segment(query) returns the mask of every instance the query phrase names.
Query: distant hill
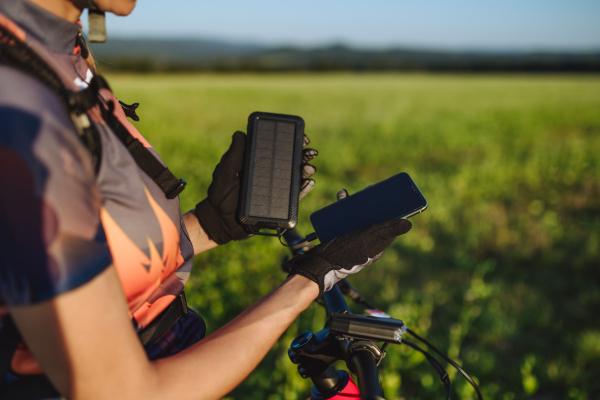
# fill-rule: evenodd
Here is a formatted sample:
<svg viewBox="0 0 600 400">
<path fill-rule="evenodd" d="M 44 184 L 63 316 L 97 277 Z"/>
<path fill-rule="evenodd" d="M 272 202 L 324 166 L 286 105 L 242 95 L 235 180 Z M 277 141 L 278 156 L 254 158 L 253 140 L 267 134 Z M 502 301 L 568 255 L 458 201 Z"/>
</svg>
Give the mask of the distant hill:
<svg viewBox="0 0 600 400">
<path fill-rule="evenodd" d="M 520 52 L 457 52 L 395 48 L 379 50 L 360 49 L 341 45 L 314 48 L 272 47 L 259 45 L 188 39 L 110 39 L 106 44 L 93 44 L 93 52 L 102 68 L 111 71 L 132 71 L 141 72 L 164 71 L 300 71 L 399 71 L 482 72 L 491 71 L 538 72 L 600 72 L 600 51 L 583 53 L 551 52 L 524 53 Z"/>
<path fill-rule="evenodd" d="M 220 57 L 237 56 L 243 56 L 264 51 L 267 47 L 256 45 L 245 45 L 216 41 L 185 39 L 127 39 L 115 38 L 101 44 L 92 44 L 95 54 L 101 58 L 117 59 L 122 58 L 146 58 L 158 61 L 197 62 L 211 61 Z"/>
</svg>

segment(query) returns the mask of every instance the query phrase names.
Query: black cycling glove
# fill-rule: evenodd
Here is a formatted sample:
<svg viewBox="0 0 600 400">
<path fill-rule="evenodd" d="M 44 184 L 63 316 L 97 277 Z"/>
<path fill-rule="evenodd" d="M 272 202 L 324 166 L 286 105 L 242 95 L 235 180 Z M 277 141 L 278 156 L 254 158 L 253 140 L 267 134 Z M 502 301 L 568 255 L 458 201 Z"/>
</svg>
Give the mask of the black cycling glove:
<svg viewBox="0 0 600 400">
<path fill-rule="evenodd" d="M 410 221 L 403 219 L 394 219 L 375 224 L 330 240 L 288 260 L 283 266 L 291 270 L 290 275 L 298 274 L 314 281 L 319 285 L 320 293 L 330 290 L 336 283 L 347 276 L 358 272 L 379 259 L 385 250 L 394 240 L 398 236 L 408 232 L 412 226 Z"/>
<path fill-rule="evenodd" d="M 245 150 L 246 135 L 239 131 L 234 133 L 231 146 L 223 156 L 213 174 L 213 180 L 208 189 L 207 198 L 197 204 L 195 211 L 197 217 L 204 230 L 214 242 L 220 245 L 227 243 L 232 240 L 242 240 L 252 235 L 245 227 L 238 222 L 238 206 Z M 302 178 L 301 183 L 300 198 L 304 197 L 316 184 L 310 177 L 317 171 L 315 167 L 307 162 L 318 155 L 316 150 L 307 148 L 303 150 Z M 304 140 L 304 147 L 310 142 L 305 135 Z"/>
</svg>

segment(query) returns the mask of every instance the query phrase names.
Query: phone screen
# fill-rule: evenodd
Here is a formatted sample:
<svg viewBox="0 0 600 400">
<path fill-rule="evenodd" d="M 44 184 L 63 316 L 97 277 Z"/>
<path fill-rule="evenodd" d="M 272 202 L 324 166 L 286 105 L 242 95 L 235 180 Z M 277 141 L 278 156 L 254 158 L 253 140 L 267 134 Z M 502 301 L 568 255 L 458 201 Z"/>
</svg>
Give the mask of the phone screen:
<svg viewBox="0 0 600 400">
<path fill-rule="evenodd" d="M 416 214 L 427 208 L 427 202 L 408 173 L 401 173 L 362 190 L 315 212 L 311 216 L 311 222 L 321 242 L 325 241 L 379 222 L 395 218 L 406 218 Z"/>
</svg>

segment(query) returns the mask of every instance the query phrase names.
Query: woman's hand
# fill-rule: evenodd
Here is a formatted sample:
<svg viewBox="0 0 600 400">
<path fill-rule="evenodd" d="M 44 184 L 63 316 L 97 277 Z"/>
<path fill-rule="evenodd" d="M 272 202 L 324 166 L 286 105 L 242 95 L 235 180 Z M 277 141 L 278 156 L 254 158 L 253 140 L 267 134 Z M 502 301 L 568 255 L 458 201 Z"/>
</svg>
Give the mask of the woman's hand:
<svg viewBox="0 0 600 400">
<path fill-rule="evenodd" d="M 232 240 L 244 240 L 252 235 L 238 221 L 237 216 L 244 157 L 246 136 L 243 132 L 238 131 L 233 135 L 231 147 L 223 156 L 213 174 L 213 180 L 208 190 L 208 197 L 196 206 L 195 213 L 205 233 L 216 243 L 220 245 L 227 243 Z M 303 152 L 302 177 L 300 191 L 300 200 L 315 186 L 315 181 L 311 177 L 316 171 L 316 167 L 308 163 L 319 154 L 316 150 L 306 147 Z M 308 137 L 304 136 L 304 147 L 310 143 Z"/>
<path fill-rule="evenodd" d="M 398 236 L 408 232 L 412 227 L 411 222 L 405 219 L 392 219 L 334 238 L 288 260 L 284 265 L 290 271 L 290 276 L 301 275 L 313 281 L 319 285 L 320 293 L 330 290 L 337 282 L 351 274 L 357 273 L 380 258 L 385 250 Z M 337 194 L 338 201 L 348 196 L 347 190 L 343 189 Z"/>
</svg>

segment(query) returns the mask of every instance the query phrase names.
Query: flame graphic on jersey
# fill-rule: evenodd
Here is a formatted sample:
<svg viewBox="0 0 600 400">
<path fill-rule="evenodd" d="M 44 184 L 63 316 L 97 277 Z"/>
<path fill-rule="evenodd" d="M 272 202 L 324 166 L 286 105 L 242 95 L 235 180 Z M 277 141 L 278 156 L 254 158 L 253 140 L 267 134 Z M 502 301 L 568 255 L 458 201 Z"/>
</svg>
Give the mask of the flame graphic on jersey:
<svg viewBox="0 0 600 400">
<path fill-rule="evenodd" d="M 162 232 L 163 248 L 162 258 L 152 239 L 147 237 L 150 258 L 131 240 L 113 219 L 105 208 L 101 208 L 101 218 L 115 267 L 128 302 L 130 313 L 136 320 L 138 327 L 142 328 L 157 315 L 164 310 L 178 293 L 165 293 L 165 296 L 151 303 L 147 302 L 151 295 L 159 289 L 162 282 L 184 262 L 179 245 L 179 232 L 177 228 L 165 212 L 152 197 L 144 185 L 144 189 L 150 205 L 155 214 Z"/>
<path fill-rule="evenodd" d="M 179 231 L 165 212 L 152 197 L 146 187 L 144 185 L 144 189 L 149 202 L 157 218 L 163 234 L 163 255 L 162 259 L 164 264 L 165 272 L 168 272 L 162 277 L 165 278 L 172 273 L 176 268 L 184 263 L 184 260 L 179 247 Z"/>
</svg>

